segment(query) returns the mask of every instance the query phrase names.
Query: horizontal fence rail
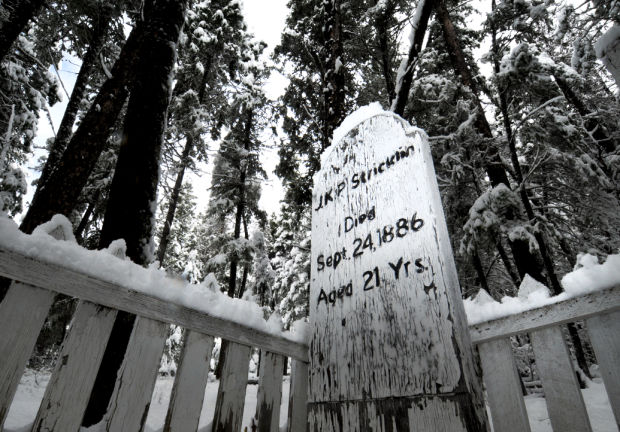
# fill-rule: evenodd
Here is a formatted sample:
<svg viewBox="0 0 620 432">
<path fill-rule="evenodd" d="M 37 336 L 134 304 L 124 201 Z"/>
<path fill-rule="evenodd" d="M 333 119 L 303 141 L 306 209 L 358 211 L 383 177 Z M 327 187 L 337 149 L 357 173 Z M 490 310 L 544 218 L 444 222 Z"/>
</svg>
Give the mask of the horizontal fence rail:
<svg viewBox="0 0 620 432">
<path fill-rule="evenodd" d="M 620 285 L 607 289 L 594 292 L 578 297 L 568 299 L 564 301 L 537 308 L 517 314 L 504 317 L 469 326 L 472 343 L 477 344 L 495 339 L 502 338 L 567 323 L 585 319 L 593 316 L 605 314 L 620 310 Z"/>
<path fill-rule="evenodd" d="M 530 426 L 523 397 L 521 384 L 514 358 L 510 337 L 528 332 L 535 357 L 537 369 L 545 396 L 550 421 L 554 431 L 571 432 L 587 432 L 592 430 L 570 354 L 561 328 L 563 324 L 584 320 L 617 424 L 620 430 L 620 339 L 620 286 L 591 293 L 520 313 L 470 326 L 471 339 L 478 347 L 494 430 L 505 432 L 530 432 Z"/>
<path fill-rule="evenodd" d="M 97 279 L 61 266 L 36 260 L 19 253 L 0 249 L 0 276 L 98 304 L 111 308 L 132 313 L 136 315 L 176 325 L 199 332 L 223 337 L 231 341 L 291 357 L 303 361 L 308 361 L 307 346 L 297 342 L 217 317 L 155 297 L 151 295 L 136 291 L 128 287 Z"/>
<path fill-rule="evenodd" d="M 112 326 L 118 310 L 134 313 L 137 317 L 104 421 L 104 429 L 108 431 L 143 431 L 170 323 L 185 328 L 181 354 L 163 430 L 169 432 L 197 431 L 210 365 L 214 337 L 221 337 L 229 342 L 223 345 L 222 371 L 213 421 L 213 432 L 240 431 L 242 421 L 251 348 L 259 348 L 262 356 L 257 405 L 254 417 L 258 431 L 280 431 L 279 423 L 284 364 L 290 356 L 292 363 L 287 431 L 303 431 L 307 429 L 306 396 L 308 345 L 170 302 L 116 283 L 112 283 L 51 263 L 31 258 L 20 253 L 0 248 L 0 275 L 13 281 L 0 306 L 0 426 L 1 430 L 23 371 L 56 293 L 80 299 L 31 430 L 37 432 L 47 430 L 77 430 L 80 426 Z"/>
<path fill-rule="evenodd" d="M 117 309 L 139 316 L 119 376 L 113 399 L 117 403 L 108 407 L 107 430 L 141 430 L 155 382 L 168 326 L 173 323 L 186 329 L 181 355 L 163 431 L 193 431 L 197 429 L 211 357 L 214 337 L 228 339 L 213 423 L 214 431 L 237 431 L 241 426 L 250 348 L 260 348 L 264 371 L 259 379 L 258 402 L 255 417 L 259 431 L 278 431 L 279 406 L 281 399 L 282 370 L 288 356 L 292 359 L 288 420 L 288 431 L 304 431 L 307 427 L 308 345 L 300 343 L 155 297 L 119 284 L 107 282 L 55 264 L 33 259 L 21 253 L 0 249 L 0 275 L 14 281 L 0 306 L 0 320 L 4 326 L 0 333 L 0 391 L 0 430 L 29 354 L 55 295 L 59 293 L 81 299 L 61 350 L 62 361 L 56 364 L 32 430 L 51 430 L 50 425 L 62 425 L 65 430 L 78 429 Z M 553 429 L 557 431 L 587 432 L 591 429 L 571 359 L 560 325 L 579 320 L 585 321 L 616 420 L 620 423 L 620 285 L 521 313 L 469 326 L 472 343 L 478 346 L 487 394 L 495 430 L 505 432 L 530 431 L 510 337 L 518 334 L 529 333 Z"/>
</svg>

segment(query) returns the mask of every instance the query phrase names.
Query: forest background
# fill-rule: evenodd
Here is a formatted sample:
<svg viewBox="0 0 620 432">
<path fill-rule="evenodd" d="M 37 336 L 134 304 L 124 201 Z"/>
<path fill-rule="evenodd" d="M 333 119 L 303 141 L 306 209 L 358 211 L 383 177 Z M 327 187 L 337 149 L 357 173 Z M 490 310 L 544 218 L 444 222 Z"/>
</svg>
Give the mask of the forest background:
<svg viewBox="0 0 620 432">
<path fill-rule="evenodd" d="M 69 0 L 62 2 L 39 0 L 4 0 L 0 8 L 0 210 L 28 233 L 58 212 L 71 219 L 77 241 L 87 248 L 106 248 L 116 239 L 124 238 L 128 257 L 138 264 L 160 267 L 174 276 L 198 283 L 212 273 L 222 290 L 235 297 L 252 298 L 264 308 L 266 317 L 277 313 L 285 328 L 307 316 L 310 261 L 310 213 L 313 174 L 320 168 L 320 154 L 330 145 L 334 129 L 355 109 L 375 101 L 428 132 L 464 298 L 485 290 L 495 299 L 514 295 L 527 276 L 547 286 L 553 295 L 561 292 L 560 276 L 579 265 L 583 252 L 603 261 L 620 246 L 620 121 L 617 84 L 596 57 L 603 54 L 595 42 L 620 20 L 620 3 L 616 0 L 572 2 L 548 0 L 490 0 L 478 3 L 456 0 L 289 0 L 285 27 L 272 53 L 248 31 L 245 18 L 258 12 L 243 8 L 237 0 Z M 33 357 L 44 362 L 56 353 L 75 305 L 71 299 L 60 299 L 54 305 Z M 39 128 L 62 97 L 69 101 L 34 168 L 42 174 L 29 188 L 34 192 L 30 205 L 24 206 L 28 187 L 24 171 L 31 167 Z M 268 174 L 263 164 L 269 151 L 284 192 L 279 212 L 266 212 L 261 200 Z M 592 356 L 579 324 L 567 327 L 572 349 L 581 371 L 588 376 Z M 108 349 L 119 362 L 134 319 L 120 313 Z M 68 58 L 80 59 L 74 85 L 69 93 L 59 78 L 58 65 Z M 277 11 L 260 2 L 265 26 Z M 171 334 L 168 355 L 173 358 L 180 335 Z M 188 180 L 203 175 L 208 165 L 209 183 Z M 94 422 L 96 407 L 106 404 L 93 402 L 90 411 Z M 277 99 L 268 84 L 282 89 Z M 199 210 L 199 195 L 207 203 Z M 474 6 L 489 12 L 477 15 Z"/>
</svg>

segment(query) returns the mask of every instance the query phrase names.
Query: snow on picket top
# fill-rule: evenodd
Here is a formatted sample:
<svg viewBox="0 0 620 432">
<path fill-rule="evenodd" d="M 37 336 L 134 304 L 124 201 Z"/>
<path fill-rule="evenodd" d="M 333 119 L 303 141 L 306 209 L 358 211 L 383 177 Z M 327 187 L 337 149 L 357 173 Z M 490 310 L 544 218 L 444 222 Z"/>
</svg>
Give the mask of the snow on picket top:
<svg viewBox="0 0 620 432">
<path fill-rule="evenodd" d="M 547 305 L 557 303 L 574 297 L 620 285 L 620 254 L 609 255 L 603 264 L 599 264 L 597 257 L 589 254 L 579 255 L 575 270 L 565 275 L 561 282 L 565 292 L 559 295 L 551 297 L 548 288 L 528 275 L 525 276 L 519 288 L 517 297 L 506 296 L 499 302 L 495 301 L 483 288 L 473 297 L 464 300 L 465 309 L 468 319 L 468 323 L 471 325 L 519 313 Z"/>
<path fill-rule="evenodd" d="M 221 292 L 219 285 L 213 274 L 209 274 L 200 284 L 194 284 L 168 276 L 165 272 L 155 267 L 145 268 L 134 263 L 127 259 L 119 259 L 119 255 L 123 257 L 124 241 L 120 240 L 114 242 L 107 250 L 88 250 L 78 245 L 73 235 L 71 223 L 63 215 L 55 215 L 51 220 L 35 229 L 31 236 L 20 231 L 14 221 L 0 216 L 0 248 L 19 253 L 32 258 L 54 264 L 144 293 L 177 304 L 278 336 L 296 342 L 307 343 L 307 331 L 304 323 L 295 323 L 289 332 L 282 330 L 281 320 L 275 319 L 265 320 L 260 306 L 250 297 L 246 299 L 238 299 L 232 298 Z M 49 235 L 57 230 L 64 232 L 67 241 L 58 241 Z"/>
</svg>

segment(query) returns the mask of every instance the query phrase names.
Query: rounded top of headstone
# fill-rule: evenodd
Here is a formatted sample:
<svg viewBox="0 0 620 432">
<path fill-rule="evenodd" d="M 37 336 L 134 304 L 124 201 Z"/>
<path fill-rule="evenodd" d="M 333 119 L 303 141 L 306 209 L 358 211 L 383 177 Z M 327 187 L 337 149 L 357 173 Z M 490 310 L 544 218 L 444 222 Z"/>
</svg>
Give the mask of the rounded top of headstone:
<svg viewBox="0 0 620 432">
<path fill-rule="evenodd" d="M 400 116 L 390 111 L 385 111 L 381 106 L 379 102 L 373 102 L 365 106 L 359 108 L 347 116 L 342 122 L 339 127 L 335 129 L 333 134 L 332 143 L 321 155 L 321 165 L 323 166 L 339 143 L 349 134 L 363 123 L 375 117 L 381 116 L 390 117 L 396 119 L 401 123 L 407 134 L 416 133 L 424 133 L 422 129 L 412 126 Z"/>
</svg>

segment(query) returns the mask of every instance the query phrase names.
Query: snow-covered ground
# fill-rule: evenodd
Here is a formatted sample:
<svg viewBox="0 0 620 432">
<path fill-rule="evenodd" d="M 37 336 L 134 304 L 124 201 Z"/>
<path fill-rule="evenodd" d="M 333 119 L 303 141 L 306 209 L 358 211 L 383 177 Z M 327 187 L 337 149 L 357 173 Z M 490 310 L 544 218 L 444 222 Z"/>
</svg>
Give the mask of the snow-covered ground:
<svg viewBox="0 0 620 432">
<path fill-rule="evenodd" d="M 31 370 L 27 370 L 22 378 L 4 426 L 4 432 L 29 432 L 50 377 L 50 372 L 38 372 Z M 168 406 L 174 378 L 166 376 L 158 378 L 153 394 L 144 432 L 162 431 Z M 211 423 L 214 413 L 219 382 L 210 375 L 206 388 L 199 426 L 199 432 L 211 432 Z M 250 431 L 257 401 L 258 384 L 249 384 L 246 391 L 245 406 L 243 420 L 243 427 Z M 285 426 L 288 409 L 289 383 L 289 377 L 285 375 L 282 390 L 282 402 L 280 414 L 280 425 Z M 82 428 L 82 432 L 92 432 L 97 430 L 96 426 L 86 429 Z"/>
<path fill-rule="evenodd" d="M 4 432 L 24 432 L 29 431 L 50 376 L 48 372 L 38 372 L 31 370 L 27 370 L 22 379 L 12 406 L 5 424 Z M 618 431 L 604 387 L 599 378 L 594 380 L 587 389 L 583 390 L 583 395 L 587 410 L 591 420 L 593 432 L 614 432 Z M 151 404 L 145 431 L 150 432 L 160 431 L 163 426 L 173 382 L 173 377 L 160 377 L 157 381 Z M 525 400 L 532 432 L 552 432 L 544 397 L 535 394 L 527 396 Z M 209 432 L 217 395 L 218 381 L 211 381 L 207 384 L 199 428 L 199 432 Z M 249 384 L 247 388 L 243 421 L 243 427 L 250 431 L 251 420 L 255 412 L 258 385 Z M 282 405 L 280 413 L 280 425 L 285 426 L 288 407 L 289 380 L 286 376 L 283 385 Z"/>
</svg>

